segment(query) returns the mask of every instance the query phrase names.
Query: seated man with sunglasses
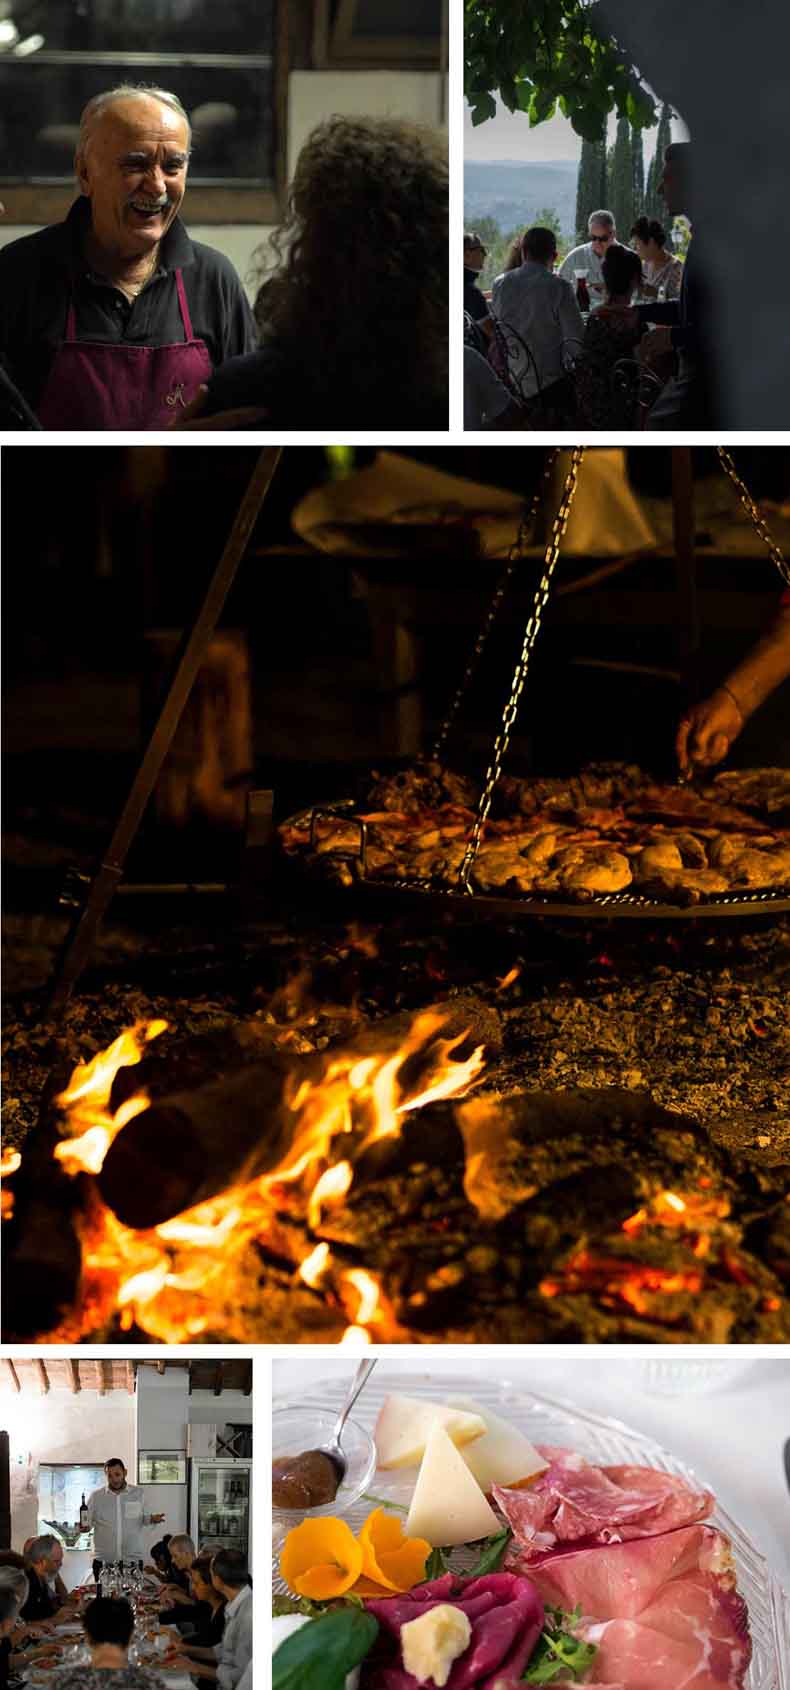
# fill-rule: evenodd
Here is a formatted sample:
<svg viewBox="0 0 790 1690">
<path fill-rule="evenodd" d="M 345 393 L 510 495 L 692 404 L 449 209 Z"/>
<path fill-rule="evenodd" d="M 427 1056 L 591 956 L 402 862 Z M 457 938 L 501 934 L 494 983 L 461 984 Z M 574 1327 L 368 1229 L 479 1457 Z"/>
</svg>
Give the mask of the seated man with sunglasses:
<svg viewBox="0 0 790 1690">
<path fill-rule="evenodd" d="M 575 287 L 575 270 L 587 270 L 587 285 L 594 304 L 601 302 L 606 294 L 602 268 L 603 260 L 611 244 L 616 241 L 616 231 L 615 218 L 610 211 L 603 209 L 591 213 L 588 222 L 589 240 L 571 250 L 559 266 L 557 273 Z"/>
</svg>

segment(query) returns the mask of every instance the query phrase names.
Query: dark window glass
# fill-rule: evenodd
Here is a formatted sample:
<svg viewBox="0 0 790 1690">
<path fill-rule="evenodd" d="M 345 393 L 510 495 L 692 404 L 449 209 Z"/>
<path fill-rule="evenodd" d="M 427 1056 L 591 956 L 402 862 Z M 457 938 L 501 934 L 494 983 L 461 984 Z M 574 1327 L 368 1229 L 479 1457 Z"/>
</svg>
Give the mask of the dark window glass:
<svg viewBox="0 0 790 1690">
<path fill-rule="evenodd" d="M 67 4 L 15 3 L 10 18 L 0 16 L 0 179 L 6 183 L 70 181 L 81 110 L 93 95 L 122 83 L 156 85 L 176 93 L 188 112 L 194 131 L 191 183 L 271 185 L 274 177 L 273 72 L 274 0 L 120 0 L 68 0 Z"/>
<path fill-rule="evenodd" d="M 441 7 L 440 0 L 358 0 L 352 26 L 353 39 L 369 39 L 389 37 L 432 37 L 440 35 Z"/>
</svg>

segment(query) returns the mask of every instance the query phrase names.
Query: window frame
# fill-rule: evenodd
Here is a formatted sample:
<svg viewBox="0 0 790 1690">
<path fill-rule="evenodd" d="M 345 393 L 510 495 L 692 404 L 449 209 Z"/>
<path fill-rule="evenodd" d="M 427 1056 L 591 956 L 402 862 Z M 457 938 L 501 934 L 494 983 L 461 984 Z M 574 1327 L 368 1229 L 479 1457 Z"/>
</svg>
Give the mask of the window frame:
<svg viewBox="0 0 790 1690">
<path fill-rule="evenodd" d="M 330 14 L 331 0 L 316 0 L 313 47 L 316 68 L 327 69 L 361 68 L 414 69 L 442 71 L 447 63 L 448 0 L 442 0 L 442 21 L 439 36 L 430 38 L 403 35 L 377 38 L 374 43 L 368 38 L 355 38 L 353 27 L 359 0 L 338 0 L 337 14 L 333 23 Z"/>
<path fill-rule="evenodd" d="M 283 218 L 286 188 L 286 155 L 289 48 L 287 21 L 288 0 L 275 0 L 273 54 L 158 54 L 141 52 L 115 54 L 98 51 L 79 54 L 59 49 L 40 54 L 36 62 L 48 64 L 105 63 L 121 72 L 191 63 L 208 64 L 216 60 L 235 67 L 271 67 L 273 95 L 273 144 L 274 174 L 271 186 L 241 181 L 191 184 L 188 177 L 184 204 L 185 222 L 195 224 L 274 225 Z M 78 192 L 76 181 L 67 183 L 57 180 L 4 181 L 0 173 L 0 192 L 7 225 L 39 227 L 63 221 Z"/>
</svg>

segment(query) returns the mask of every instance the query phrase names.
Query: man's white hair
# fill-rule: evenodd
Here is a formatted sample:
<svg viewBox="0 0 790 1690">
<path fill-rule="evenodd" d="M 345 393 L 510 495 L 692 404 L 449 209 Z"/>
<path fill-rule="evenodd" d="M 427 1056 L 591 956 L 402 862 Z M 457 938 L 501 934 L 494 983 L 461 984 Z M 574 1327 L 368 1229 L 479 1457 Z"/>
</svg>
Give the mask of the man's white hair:
<svg viewBox="0 0 790 1690">
<path fill-rule="evenodd" d="M 174 1550 L 187 1552 L 194 1557 L 196 1552 L 194 1543 L 190 1536 L 186 1534 L 176 1534 L 170 1537 L 167 1547 L 170 1553 Z"/>
<path fill-rule="evenodd" d="M 188 150 L 191 143 L 191 127 L 188 115 L 177 95 L 169 91 L 154 86 L 122 84 L 94 96 L 86 105 L 81 115 L 78 140 L 75 155 L 75 164 L 79 164 L 87 149 L 98 121 L 113 104 L 131 99 L 153 99 L 176 113 L 186 124 Z"/>
<path fill-rule="evenodd" d="M 606 209 L 594 211 L 589 215 L 588 222 L 588 233 L 591 232 L 593 224 L 600 224 L 606 228 L 613 229 L 615 226 L 615 219 L 611 211 Z"/>
</svg>

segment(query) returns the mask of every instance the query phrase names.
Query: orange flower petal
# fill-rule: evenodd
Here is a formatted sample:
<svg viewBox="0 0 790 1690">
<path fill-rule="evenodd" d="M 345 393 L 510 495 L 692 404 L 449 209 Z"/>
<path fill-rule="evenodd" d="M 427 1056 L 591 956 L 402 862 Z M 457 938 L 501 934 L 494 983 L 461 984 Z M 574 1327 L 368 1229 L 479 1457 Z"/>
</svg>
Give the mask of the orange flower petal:
<svg viewBox="0 0 790 1690">
<path fill-rule="evenodd" d="M 410 1589 L 424 1578 L 426 1562 L 431 1552 L 431 1546 L 427 1541 L 416 1538 L 410 1539 L 404 1536 L 399 1519 L 379 1508 L 369 1516 L 358 1535 L 363 1552 L 362 1573 L 391 1591 L 402 1592 Z"/>
<path fill-rule="evenodd" d="M 349 1590 L 362 1571 L 363 1551 L 345 1521 L 332 1517 L 318 1517 L 306 1520 L 287 1534 L 280 1561 L 281 1573 L 289 1587 L 302 1594 L 317 1600 L 338 1596 Z"/>
</svg>

